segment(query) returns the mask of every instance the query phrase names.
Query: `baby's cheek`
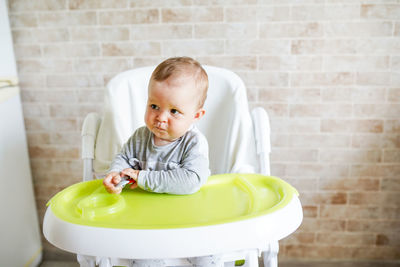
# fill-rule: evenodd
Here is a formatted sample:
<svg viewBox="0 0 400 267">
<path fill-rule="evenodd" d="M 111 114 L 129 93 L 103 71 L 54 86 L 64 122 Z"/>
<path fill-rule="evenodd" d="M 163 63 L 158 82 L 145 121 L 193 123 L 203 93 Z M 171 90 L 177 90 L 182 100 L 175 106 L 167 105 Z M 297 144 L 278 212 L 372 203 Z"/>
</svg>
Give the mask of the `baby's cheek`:
<svg viewBox="0 0 400 267">
<path fill-rule="evenodd" d="M 151 124 L 151 116 L 147 111 L 145 114 L 144 120 L 145 118 L 145 123 L 148 127 L 149 124 Z"/>
</svg>

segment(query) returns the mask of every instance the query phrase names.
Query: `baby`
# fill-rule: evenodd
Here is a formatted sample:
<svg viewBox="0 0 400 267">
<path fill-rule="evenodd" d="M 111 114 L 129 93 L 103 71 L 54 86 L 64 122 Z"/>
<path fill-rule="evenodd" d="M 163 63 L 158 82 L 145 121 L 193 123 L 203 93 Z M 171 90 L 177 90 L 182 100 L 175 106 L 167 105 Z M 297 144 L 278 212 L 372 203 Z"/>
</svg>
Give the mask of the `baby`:
<svg viewBox="0 0 400 267">
<path fill-rule="evenodd" d="M 205 113 L 203 106 L 206 98 L 208 86 L 208 76 L 199 63 L 193 59 L 186 57 L 169 58 L 158 65 L 152 74 L 149 84 L 147 106 L 145 114 L 145 126 L 136 130 L 113 160 L 109 171 L 103 181 L 104 186 L 108 192 L 119 194 L 123 188 L 116 185 L 121 181 L 121 177 L 127 176 L 135 181 L 130 188 L 139 187 L 149 192 L 176 194 L 190 194 L 198 191 L 205 182 L 210 174 L 209 167 L 207 140 L 193 124 L 195 122 L 202 118 Z"/>
<path fill-rule="evenodd" d="M 206 98 L 208 86 L 208 76 L 199 63 L 193 59 L 186 57 L 169 58 L 159 65 L 152 74 L 149 84 L 147 106 L 145 116 L 145 126 L 137 129 L 113 160 L 109 172 L 104 179 L 103 183 L 108 192 L 119 194 L 123 188 L 118 185 L 124 175 L 134 180 L 131 189 L 138 187 L 151 192 L 176 194 L 190 194 L 196 192 L 206 182 L 209 175 L 208 144 L 206 139 L 193 124 L 203 117 L 205 113 L 203 106 Z M 220 254 L 186 259 L 194 266 L 223 266 Z M 161 259 L 135 260 L 132 266 L 137 267 L 144 267 L 149 266 L 153 267 L 164 266 L 165 262 Z"/>
</svg>

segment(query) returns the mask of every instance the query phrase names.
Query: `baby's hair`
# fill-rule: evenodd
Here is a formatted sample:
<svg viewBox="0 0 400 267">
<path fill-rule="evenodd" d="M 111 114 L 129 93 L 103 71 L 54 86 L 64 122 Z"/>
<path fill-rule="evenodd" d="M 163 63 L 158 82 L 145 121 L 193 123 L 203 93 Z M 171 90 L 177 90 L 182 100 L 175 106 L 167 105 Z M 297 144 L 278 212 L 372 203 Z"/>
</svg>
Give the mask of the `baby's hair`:
<svg viewBox="0 0 400 267">
<path fill-rule="evenodd" d="M 160 82 L 164 81 L 172 75 L 180 74 L 184 74 L 189 75 L 193 77 L 195 81 L 196 89 L 198 89 L 200 93 L 199 102 L 199 108 L 203 107 L 205 101 L 207 96 L 208 84 L 208 76 L 207 74 L 199 62 L 189 57 L 174 57 L 166 60 L 159 64 L 153 72 L 151 78 L 153 80 Z"/>
</svg>

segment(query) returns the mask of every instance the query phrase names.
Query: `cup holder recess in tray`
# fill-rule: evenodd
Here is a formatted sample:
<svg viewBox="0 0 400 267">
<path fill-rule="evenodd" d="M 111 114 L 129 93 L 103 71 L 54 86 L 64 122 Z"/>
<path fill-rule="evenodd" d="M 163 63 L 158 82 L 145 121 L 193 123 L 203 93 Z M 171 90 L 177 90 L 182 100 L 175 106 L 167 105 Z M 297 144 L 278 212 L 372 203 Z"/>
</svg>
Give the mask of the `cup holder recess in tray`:
<svg viewBox="0 0 400 267">
<path fill-rule="evenodd" d="M 116 213 L 120 211 L 125 208 L 125 202 L 124 198 L 120 195 L 111 194 L 105 193 L 94 193 L 84 198 L 78 202 L 77 206 L 77 210 L 83 219 L 94 220 L 108 216 Z"/>
</svg>

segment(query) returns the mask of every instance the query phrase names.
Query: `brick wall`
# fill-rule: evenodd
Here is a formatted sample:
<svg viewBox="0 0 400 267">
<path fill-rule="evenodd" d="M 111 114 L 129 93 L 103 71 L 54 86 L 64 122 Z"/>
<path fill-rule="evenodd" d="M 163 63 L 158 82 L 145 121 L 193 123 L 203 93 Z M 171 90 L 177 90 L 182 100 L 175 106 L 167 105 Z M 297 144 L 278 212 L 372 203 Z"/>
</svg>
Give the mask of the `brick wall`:
<svg viewBox="0 0 400 267">
<path fill-rule="evenodd" d="M 228 68 L 239 74 L 245 80 L 251 105 L 264 107 L 270 113 L 272 128 L 272 173 L 287 180 L 299 189 L 304 207 L 305 221 L 297 232 L 281 242 L 280 259 L 384 259 L 389 260 L 400 259 L 400 3 L 395 0 L 281 0 L 237 0 L 233 1 L 201 0 L 162 1 L 158 0 L 115 0 L 111 1 L 89 0 L 9 0 L 11 25 L 22 93 L 22 97 L 39 215 L 43 219 L 46 201 L 59 190 L 80 180 L 82 167 L 80 159 L 80 130 L 83 119 L 88 112 L 102 110 L 102 90 L 109 79 L 119 72 L 141 66 L 156 64 L 169 56 L 186 55 L 194 57 L 202 63 Z M 51 258 L 66 255 L 44 240 L 46 257 Z"/>
</svg>

